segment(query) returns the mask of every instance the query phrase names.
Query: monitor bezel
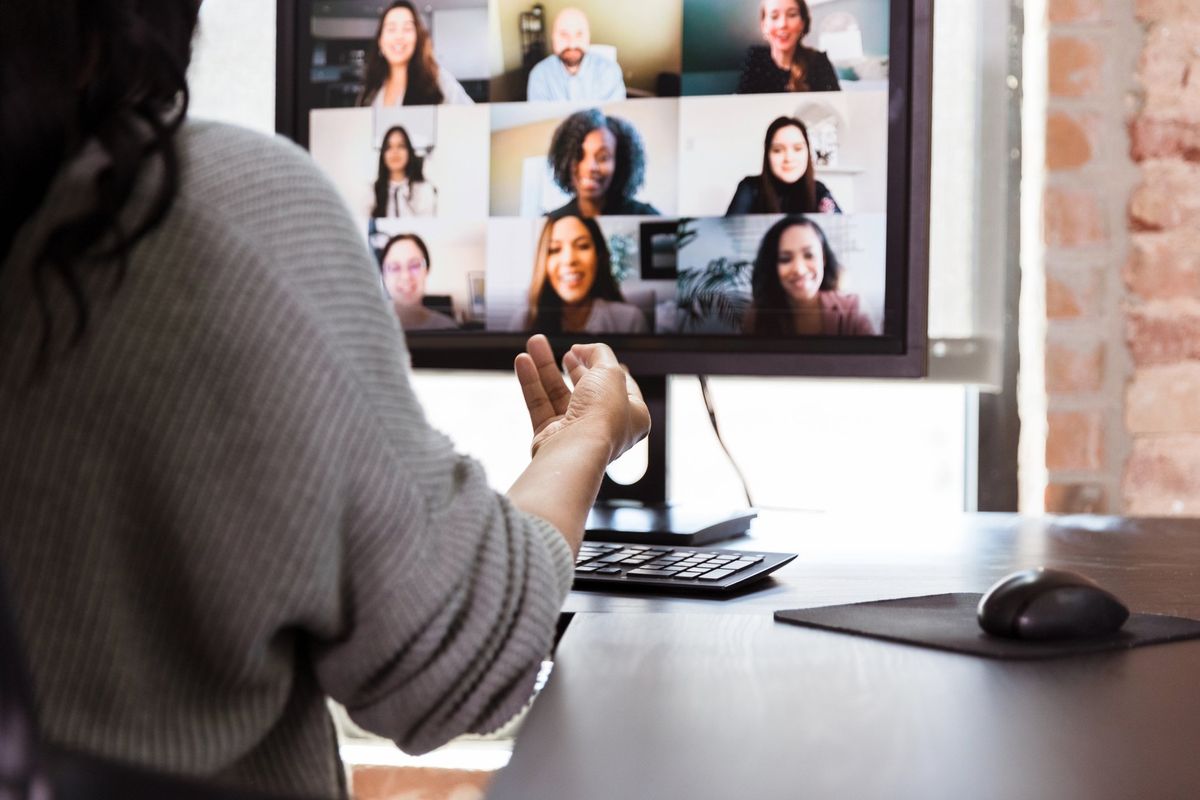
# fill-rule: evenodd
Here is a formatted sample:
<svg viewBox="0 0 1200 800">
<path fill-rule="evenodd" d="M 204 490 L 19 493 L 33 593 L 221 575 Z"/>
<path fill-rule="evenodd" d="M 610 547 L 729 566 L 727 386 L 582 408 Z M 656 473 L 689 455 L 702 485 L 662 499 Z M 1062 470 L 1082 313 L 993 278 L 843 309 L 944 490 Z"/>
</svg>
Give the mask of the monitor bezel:
<svg viewBox="0 0 1200 800">
<path fill-rule="evenodd" d="M 644 375 L 684 374 L 861 378 L 919 378 L 928 375 L 928 276 L 931 150 L 933 0 L 892 0 L 890 8 L 888 184 L 884 335 L 869 337 L 808 337 L 774 341 L 757 337 L 691 335 L 552 336 L 554 350 L 563 351 L 573 343 L 601 339 L 609 343 L 632 372 Z M 415 334 L 406 338 L 414 368 L 477 370 L 511 369 L 514 356 L 523 349 L 527 336 L 519 333 L 459 332 Z M 308 120 L 301 120 L 298 99 L 300 65 L 297 60 L 309 35 L 301 10 L 313 0 L 277 0 L 276 131 L 307 148 Z"/>
</svg>

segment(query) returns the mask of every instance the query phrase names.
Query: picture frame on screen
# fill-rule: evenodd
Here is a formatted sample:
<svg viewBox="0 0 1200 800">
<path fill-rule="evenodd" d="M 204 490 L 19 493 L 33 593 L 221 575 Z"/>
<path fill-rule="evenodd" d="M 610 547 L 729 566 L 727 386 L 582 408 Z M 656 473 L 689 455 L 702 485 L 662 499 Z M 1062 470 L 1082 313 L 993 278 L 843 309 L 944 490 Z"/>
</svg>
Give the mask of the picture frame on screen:
<svg viewBox="0 0 1200 800">
<path fill-rule="evenodd" d="M 308 149 L 336 186 L 379 262 L 382 291 L 393 303 L 415 366 L 508 369 L 530 332 L 546 332 L 556 348 L 584 340 L 608 341 L 637 375 L 710 374 L 918 377 L 926 374 L 932 0 L 582 0 L 537 3 L 503 0 L 278 0 L 277 129 Z"/>
</svg>

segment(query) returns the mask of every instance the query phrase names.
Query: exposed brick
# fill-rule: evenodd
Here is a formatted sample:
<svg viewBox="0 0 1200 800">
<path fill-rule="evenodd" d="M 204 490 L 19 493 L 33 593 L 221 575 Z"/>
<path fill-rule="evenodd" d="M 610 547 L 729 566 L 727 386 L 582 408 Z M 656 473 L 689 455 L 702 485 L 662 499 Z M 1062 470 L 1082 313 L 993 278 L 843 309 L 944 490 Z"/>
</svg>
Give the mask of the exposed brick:
<svg viewBox="0 0 1200 800">
<path fill-rule="evenodd" d="M 1109 513 L 1107 493 L 1102 485 L 1083 483 L 1058 483 L 1050 482 L 1044 492 L 1045 510 L 1050 513 L 1069 514 L 1100 514 Z"/>
<path fill-rule="evenodd" d="M 1051 320 L 1061 320 L 1076 319 L 1095 316 L 1100 312 L 1102 305 L 1102 275 L 1097 271 L 1076 271 L 1057 270 L 1048 265 L 1046 280 L 1046 308 L 1047 318 Z"/>
<path fill-rule="evenodd" d="M 1126 287 L 1130 293 L 1147 300 L 1181 298 L 1200 299 L 1200 230 L 1184 227 L 1167 232 L 1143 233 L 1134 234 L 1131 239 L 1132 244 L 1130 258 L 1123 272 Z"/>
<path fill-rule="evenodd" d="M 1098 391 L 1103 383 L 1105 351 L 1103 344 L 1076 344 L 1048 342 L 1045 355 L 1045 369 L 1046 391 L 1055 394 L 1085 393 Z"/>
<path fill-rule="evenodd" d="M 1153 116 L 1195 121 L 1200 119 L 1200 22 L 1200 18 L 1193 21 L 1172 20 L 1151 25 L 1146 35 L 1145 44 L 1139 60 L 1138 75 L 1143 88 L 1144 113 Z"/>
<path fill-rule="evenodd" d="M 1194 0 L 1136 0 L 1136 12 L 1138 19 L 1147 22 L 1193 18 L 1200 19 L 1200 5 Z"/>
<path fill-rule="evenodd" d="M 1044 200 L 1044 232 L 1046 245 L 1060 247 L 1076 247 L 1101 244 L 1107 240 L 1107 229 L 1101 204 L 1093 193 L 1054 187 L 1046 189 Z"/>
<path fill-rule="evenodd" d="M 1124 513 L 1134 515 L 1200 515 L 1200 435 L 1185 434 L 1172 436 L 1134 437 L 1122 484 Z"/>
<path fill-rule="evenodd" d="M 1126 315 L 1126 337 L 1135 365 L 1139 367 L 1177 363 L 1183 361 L 1200 359 L 1200 305 L 1193 302 L 1151 303 L 1130 309 Z"/>
<path fill-rule="evenodd" d="M 1102 19 L 1104 10 L 1103 0 L 1049 0 L 1048 11 L 1049 19 L 1052 24 L 1065 24 L 1081 22 L 1090 22 Z"/>
<path fill-rule="evenodd" d="M 1196 402 L 1200 394 L 1200 362 L 1188 362 L 1180 364 L 1137 369 L 1126 391 L 1125 425 L 1129 431 L 1136 434 L 1173 433 L 1200 433 L 1200 403 Z"/>
<path fill-rule="evenodd" d="M 1132 159 L 1139 162 L 1155 159 L 1180 158 L 1192 161 L 1200 161 L 1200 123 L 1176 119 L 1163 119 L 1144 114 L 1132 121 L 1129 132 L 1131 148 L 1130 153 Z"/>
<path fill-rule="evenodd" d="M 1100 411 L 1076 411 L 1072 412 L 1052 412 L 1047 415 L 1046 465 L 1049 470 L 1099 470 L 1103 464 L 1102 418 Z"/>
<path fill-rule="evenodd" d="M 1052 112 L 1047 116 L 1046 135 L 1046 165 L 1049 170 L 1058 171 L 1077 169 L 1089 163 L 1095 151 L 1095 145 L 1092 140 L 1096 124 L 1095 119 L 1088 117 L 1080 117 L 1063 112 Z"/>
<path fill-rule="evenodd" d="M 1073 36 L 1055 36 L 1050 39 L 1048 55 L 1049 88 L 1051 96 L 1062 97 L 1081 97 L 1092 94 L 1101 83 L 1105 55 L 1100 45 L 1095 41 Z"/>
<path fill-rule="evenodd" d="M 414 800 L 477 800 L 482 798 L 493 776 L 494 772 L 419 767 L 371 766 L 355 766 L 351 774 L 353 796 L 358 800 L 396 800 L 400 798 L 410 798 Z"/>
<path fill-rule="evenodd" d="M 1142 170 L 1143 180 L 1133 193 L 1129 208 L 1130 219 L 1136 230 L 1161 230 L 1174 228 L 1188 224 L 1200 226 L 1200 165 L 1174 161 L 1154 161 L 1143 164 Z"/>
</svg>

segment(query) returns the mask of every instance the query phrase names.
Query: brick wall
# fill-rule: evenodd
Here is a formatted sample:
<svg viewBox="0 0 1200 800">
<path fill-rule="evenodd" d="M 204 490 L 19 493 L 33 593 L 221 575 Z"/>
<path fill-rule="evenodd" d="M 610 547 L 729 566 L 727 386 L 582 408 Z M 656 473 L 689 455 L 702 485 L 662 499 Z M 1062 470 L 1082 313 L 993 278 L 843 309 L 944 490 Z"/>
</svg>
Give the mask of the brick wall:
<svg viewBox="0 0 1200 800">
<path fill-rule="evenodd" d="M 1046 255 L 1047 510 L 1058 512 L 1092 511 L 1135 514 L 1200 514 L 1200 0 L 1050 0 L 1044 228 Z"/>
</svg>

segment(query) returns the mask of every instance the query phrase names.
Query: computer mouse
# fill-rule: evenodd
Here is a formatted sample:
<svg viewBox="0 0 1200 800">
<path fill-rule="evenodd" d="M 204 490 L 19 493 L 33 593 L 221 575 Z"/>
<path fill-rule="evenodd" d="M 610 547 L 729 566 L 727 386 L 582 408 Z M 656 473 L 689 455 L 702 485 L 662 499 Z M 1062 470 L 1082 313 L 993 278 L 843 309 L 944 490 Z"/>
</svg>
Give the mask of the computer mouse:
<svg viewBox="0 0 1200 800">
<path fill-rule="evenodd" d="M 1017 639 L 1046 641 L 1102 637 L 1117 632 L 1129 616 L 1128 608 L 1113 595 L 1085 576 L 1069 571 L 1041 567 L 1012 573 L 993 585 L 981 599 L 977 611 L 979 625 L 988 633 L 997 636 Z"/>
</svg>

